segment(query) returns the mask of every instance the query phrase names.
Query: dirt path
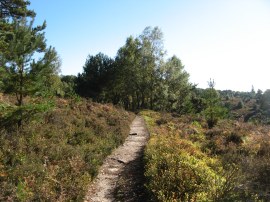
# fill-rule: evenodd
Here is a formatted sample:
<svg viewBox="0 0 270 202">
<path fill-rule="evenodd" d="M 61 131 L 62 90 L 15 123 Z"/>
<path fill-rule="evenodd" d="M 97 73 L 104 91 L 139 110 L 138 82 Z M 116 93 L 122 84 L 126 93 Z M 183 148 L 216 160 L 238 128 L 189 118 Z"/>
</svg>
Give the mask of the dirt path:
<svg viewBox="0 0 270 202">
<path fill-rule="evenodd" d="M 85 198 L 85 202 L 100 202 L 123 201 L 128 201 L 132 202 L 139 201 L 145 201 L 146 197 L 143 185 L 144 183 L 142 155 L 143 155 L 143 150 L 147 142 L 149 135 L 142 117 L 137 116 L 134 120 L 131 125 L 130 135 L 128 136 L 123 145 L 117 148 L 111 155 L 107 157 L 100 169 L 99 173 L 96 179 L 89 188 L 88 192 Z"/>
</svg>

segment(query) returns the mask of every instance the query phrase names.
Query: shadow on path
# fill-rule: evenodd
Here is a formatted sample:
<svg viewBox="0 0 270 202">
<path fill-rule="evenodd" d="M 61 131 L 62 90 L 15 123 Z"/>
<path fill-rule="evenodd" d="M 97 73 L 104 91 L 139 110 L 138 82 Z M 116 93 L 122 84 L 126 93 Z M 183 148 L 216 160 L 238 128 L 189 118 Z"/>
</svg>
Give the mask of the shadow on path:
<svg viewBox="0 0 270 202">
<path fill-rule="evenodd" d="M 118 180 L 117 185 L 115 188 L 114 192 L 114 196 L 115 200 L 113 201 L 124 202 L 146 202 L 148 201 L 148 197 L 147 192 L 144 186 L 145 182 L 144 172 L 143 153 L 143 151 L 144 147 L 141 151 L 138 151 L 138 157 L 126 165 Z"/>
</svg>

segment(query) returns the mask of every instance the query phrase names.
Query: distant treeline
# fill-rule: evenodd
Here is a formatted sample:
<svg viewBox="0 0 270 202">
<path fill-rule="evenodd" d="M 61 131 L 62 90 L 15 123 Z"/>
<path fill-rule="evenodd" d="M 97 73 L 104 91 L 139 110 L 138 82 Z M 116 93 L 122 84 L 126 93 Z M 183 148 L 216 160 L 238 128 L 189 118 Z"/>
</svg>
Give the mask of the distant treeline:
<svg viewBox="0 0 270 202">
<path fill-rule="evenodd" d="M 29 1 L 1 1 L 0 18 L 0 92 L 16 95 L 17 106 L 23 106 L 25 96 L 37 96 L 48 97 L 52 96 L 69 97 L 80 96 L 102 103 L 111 103 L 122 106 L 126 109 L 134 111 L 142 109 L 149 109 L 172 112 L 179 114 L 194 113 L 203 113 L 215 122 L 213 117 L 222 117 L 226 115 L 226 109 L 231 111 L 236 109 L 231 101 L 235 102 L 235 96 L 240 99 L 237 104 L 239 109 L 249 102 L 248 106 L 253 108 L 245 117 L 246 121 L 253 117 L 269 115 L 270 91 L 263 92 L 259 90 L 256 93 L 252 87 L 251 92 L 215 91 L 215 81 L 209 80 L 209 88 L 205 90 L 199 89 L 189 81 L 189 74 L 184 70 L 184 66 L 178 56 L 167 57 L 163 42 L 163 32 L 157 27 L 146 27 L 138 37 L 129 36 L 125 44 L 119 49 L 115 58 L 111 58 L 101 52 L 96 55 L 89 55 L 83 67 L 83 71 L 76 76 L 59 76 L 61 61 L 55 49 L 47 45 L 45 35 L 46 22 L 39 26 L 33 26 L 35 15 L 34 11 L 27 9 Z M 40 58 L 35 57 L 37 53 Z"/>
<path fill-rule="evenodd" d="M 154 28 L 148 27 L 136 39 L 132 36 L 128 37 L 124 46 L 119 49 L 115 58 L 111 58 L 102 53 L 95 55 L 89 55 L 83 67 L 83 72 L 78 74 L 78 76 L 66 76 L 62 77 L 62 81 L 69 83 L 77 94 L 83 97 L 90 98 L 97 102 L 106 103 L 110 102 L 116 105 L 120 105 L 129 110 L 152 109 L 152 110 L 172 112 L 177 114 L 196 113 L 200 113 L 212 120 L 210 125 L 215 125 L 217 119 L 226 117 L 235 118 L 242 118 L 246 121 L 251 120 L 262 120 L 267 123 L 270 116 L 270 89 L 263 92 L 261 90 L 255 91 L 253 85 L 250 92 L 237 92 L 229 90 L 221 91 L 215 90 L 215 81 L 210 79 L 208 89 L 203 89 L 197 88 L 196 85 L 189 82 L 189 74 L 184 70 L 184 66 L 179 58 L 175 55 L 165 60 L 166 51 L 163 45 L 163 35 L 161 30 L 157 27 Z"/>
<path fill-rule="evenodd" d="M 111 102 L 115 104 L 123 105 L 126 109 L 135 110 L 144 108 L 148 108 L 158 110 L 167 110 L 181 112 L 191 110 L 186 107 L 186 103 L 191 98 L 192 94 L 193 85 L 188 82 L 189 74 L 185 71 L 180 59 L 174 56 L 166 60 L 163 58 L 166 52 L 163 47 L 163 35 L 161 31 L 158 27 L 153 28 L 147 27 L 139 37 L 135 38 L 131 36 L 127 38 L 125 45 L 119 49 L 115 58 L 113 59 L 101 53 L 94 56 L 89 56 L 83 68 L 83 72 L 78 75 L 76 82 L 76 91 L 80 96 L 92 98 L 94 101 L 103 102 Z"/>
</svg>

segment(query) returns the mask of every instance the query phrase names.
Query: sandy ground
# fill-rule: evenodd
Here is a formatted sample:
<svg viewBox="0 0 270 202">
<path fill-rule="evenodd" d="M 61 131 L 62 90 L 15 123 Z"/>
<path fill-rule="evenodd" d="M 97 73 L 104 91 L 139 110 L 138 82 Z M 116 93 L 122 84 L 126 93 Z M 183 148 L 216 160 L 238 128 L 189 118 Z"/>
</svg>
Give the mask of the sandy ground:
<svg viewBox="0 0 270 202">
<path fill-rule="evenodd" d="M 149 135 L 144 121 L 142 117 L 136 116 L 131 125 L 130 130 L 130 134 L 125 141 L 123 145 L 114 150 L 112 154 L 107 157 L 100 169 L 98 175 L 96 179 L 90 186 L 87 194 L 85 198 L 85 202 L 100 202 L 123 201 L 128 201 L 132 202 L 139 201 L 146 201 L 146 196 L 145 191 L 143 185 L 144 183 L 142 155 L 143 155 L 143 150 L 147 142 Z"/>
</svg>

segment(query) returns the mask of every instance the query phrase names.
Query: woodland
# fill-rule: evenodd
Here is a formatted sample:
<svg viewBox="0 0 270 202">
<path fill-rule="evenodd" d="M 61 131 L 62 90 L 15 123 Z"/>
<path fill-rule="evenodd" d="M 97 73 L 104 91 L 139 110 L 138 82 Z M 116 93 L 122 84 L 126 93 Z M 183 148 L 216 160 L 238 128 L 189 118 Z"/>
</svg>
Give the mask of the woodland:
<svg viewBox="0 0 270 202">
<path fill-rule="evenodd" d="M 0 7 L 0 201 L 83 201 L 88 184 L 96 177 L 98 170 L 104 159 L 115 148 L 122 144 L 129 133 L 129 125 L 137 113 L 143 116 L 150 131 L 150 139 L 144 153 L 145 172 L 146 182 L 145 186 L 149 196 L 149 201 L 269 201 L 270 173 L 270 90 L 256 92 L 252 86 L 250 92 L 222 91 L 215 89 L 215 82 L 212 78 L 208 82 L 208 88 L 202 89 L 189 82 L 189 75 L 178 56 L 167 57 L 162 30 L 157 27 L 147 27 L 136 37 L 130 35 L 113 59 L 101 52 L 87 57 L 81 73 L 77 75 L 60 75 L 61 60 L 55 48 L 47 44 L 45 34 L 46 22 L 40 25 L 34 25 L 35 11 L 28 9 L 30 2 L 25 0 L 1 0 Z"/>
</svg>

